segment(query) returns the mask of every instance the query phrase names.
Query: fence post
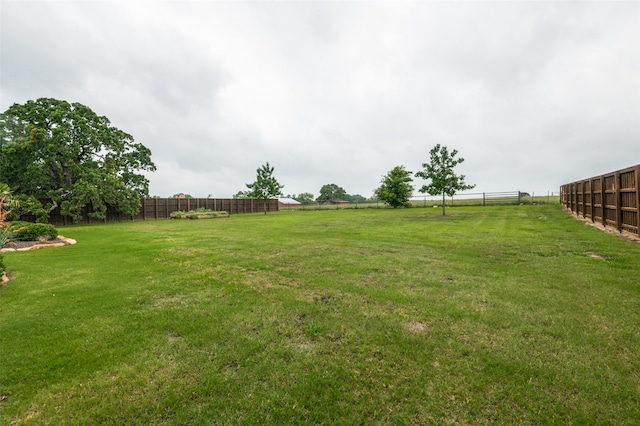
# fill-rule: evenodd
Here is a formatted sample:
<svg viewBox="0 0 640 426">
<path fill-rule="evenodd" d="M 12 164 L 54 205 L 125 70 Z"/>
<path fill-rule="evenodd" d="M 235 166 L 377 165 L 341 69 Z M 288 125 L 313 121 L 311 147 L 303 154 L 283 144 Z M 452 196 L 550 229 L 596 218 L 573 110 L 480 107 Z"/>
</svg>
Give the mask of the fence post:
<svg viewBox="0 0 640 426">
<path fill-rule="evenodd" d="M 600 178 L 600 185 L 602 213 L 602 225 L 606 227 L 607 223 L 606 220 L 607 213 L 606 192 L 606 188 L 605 175 L 601 175 Z"/>
<path fill-rule="evenodd" d="M 616 214 L 616 228 L 620 233 L 622 229 L 622 203 L 621 196 L 622 198 L 621 183 L 621 177 L 619 171 L 615 172 L 614 185 L 614 191 Z"/>
<path fill-rule="evenodd" d="M 482 204 L 484 208 L 485 205 L 485 192 L 483 192 L 483 202 Z"/>
<path fill-rule="evenodd" d="M 590 210 L 591 218 L 591 222 L 595 222 L 596 220 L 596 205 L 595 207 L 596 200 L 595 189 L 593 185 L 593 178 L 589 179 L 589 203 L 591 206 L 591 212 Z"/>
<path fill-rule="evenodd" d="M 636 232 L 640 237 L 640 165 L 635 167 L 634 175 L 635 193 L 635 209 L 636 215 L 635 213 L 636 222 L 635 224 L 636 228 Z"/>
<path fill-rule="evenodd" d="M 582 217 L 586 219 L 586 182 L 584 179 L 580 184 L 580 190 L 582 195 L 581 199 L 582 203 Z"/>
</svg>

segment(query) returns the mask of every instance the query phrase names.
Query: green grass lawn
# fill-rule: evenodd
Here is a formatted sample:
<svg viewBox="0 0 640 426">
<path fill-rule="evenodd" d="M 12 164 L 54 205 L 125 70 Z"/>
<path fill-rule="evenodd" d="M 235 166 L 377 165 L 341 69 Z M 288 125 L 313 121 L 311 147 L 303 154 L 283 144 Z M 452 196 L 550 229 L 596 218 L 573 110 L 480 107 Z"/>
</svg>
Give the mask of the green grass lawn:
<svg viewBox="0 0 640 426">
<path fill-rule="evenodd" d="M 191 221 L 165 220 L 63 228 L 60 233 L 78 240 L 78 245 L 4 255 L 14 280 L 0 289 L 0 424 L 156 425 L 263 424 L 640 424 L 640 246 L 584 225 L 555 206 L 530 206 L 449 208 L 444 218 L 439 209 L 302 211 L 233 216 L 227 219 Z"/>
</svg>

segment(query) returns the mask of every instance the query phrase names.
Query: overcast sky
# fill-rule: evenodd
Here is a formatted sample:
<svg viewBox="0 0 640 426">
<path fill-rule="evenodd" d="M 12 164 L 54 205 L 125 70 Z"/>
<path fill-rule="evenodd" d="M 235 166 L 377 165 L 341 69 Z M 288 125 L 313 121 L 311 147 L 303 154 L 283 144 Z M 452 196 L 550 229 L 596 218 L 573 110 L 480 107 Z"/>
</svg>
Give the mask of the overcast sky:
<svg viewBox="0 0 640 426">
<path fill-rule="evenodd" d="M 312 192 L 316 197 L 324 184 L 335 183 L 350 193 L 370 197 L 383 175 L 399 164 L 416 173 L 429 158 L 429 150 L 438 143 L 457 150 L 466 161 L 456 169 L 480 192 L 521 190 L 542 195 L 559 189 L 560 184 L 640 164 L 640 1 L 450 1 L 279 1 L 275 2 L 145 1 L 55 1 L 1 0 L 0 110 L 45 96 L 84 104 L 150 149 L 158 171 L 149 174 L 151 195 L 166 197 L 181 191 L 197 197 L 230 197 L 255 180 L 257 168 L 269 161 L 285 194 Z"/>
</svg>

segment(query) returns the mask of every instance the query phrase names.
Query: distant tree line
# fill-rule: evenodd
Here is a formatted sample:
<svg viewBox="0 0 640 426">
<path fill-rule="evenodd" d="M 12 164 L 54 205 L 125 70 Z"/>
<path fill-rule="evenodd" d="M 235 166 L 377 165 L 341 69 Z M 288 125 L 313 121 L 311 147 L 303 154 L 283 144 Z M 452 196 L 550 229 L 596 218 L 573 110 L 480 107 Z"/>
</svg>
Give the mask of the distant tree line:
<svg viewBox="0 0 640 426">
<path fill-rule="evenodd" d="M 148 196 L 149 181 L 141 172 L 155 171 L 155 166 L 151 159 L 151 151 L 143 145 L 135 142 L 132 136 L 112 126 L 106 117 L 98 115 L 85 105 L 48 98 L 13 105 L 0 116 L 0 183 L 11 196 L 4 201 L 11 203 L 13 215 L 32 214 L 40 221 L 46 222 L 50 212 L 59 206 L 62 214 L 78 220 L 89 206 L 91 219 L 104 219 L 108 205 L 115 206 L 121 213 L 134 214 L 140 210 L 140 199 Z M 419 192 L 443 196 L 443 215 L 445 215 L 444 197 L 476 186 L 465 184 L 465 175 L 457 175 L 453 169 L 465 160 L 457 157 L 458 152 L 438 144 L 430 152 L 430 162 L 421 164 L 423 169 L 414 174 L 403 166 L 396 166 L 382 177 L 379 187 L 373 191 L 374 198 L 395 208 L 407 206 L 414 189 L 413 177 L 425 179 L 428 183 L 419 188 Z M 274 176 L 274 168 L 268 162 L 256 170 L 256 180 L 234 195 L 233 198 L 254 198 L 265 200 L 281 196 L 283 187 Z M 287 195 L 305 205 L 316 203 L 362 203 L 372 201 L 359 194 L 348 194 L 345 189 L 334 183 L 322 185 L 316 198 L 311 192 Z M 191 198 L 191 194 L 179 193 L 174 198 Z M 38 199 L 49 199 L 49 204 L 43 206 Z"/>
<path fill-rule="evenodd" d="M 466 184 L 464 175 L 457 175 L 454 170 L 456 166 L 465 160 L 461 157 L 457 157 L 458 153 L 455 149 L 451 151 L 445 146 L 438 144 L 430 150 L 430 162 L 421 164 L 423 169 L 414 174 L 403 166 L 396 166 L 381 178 L 380 186 L 374 190 L 375 200 L 379 200 L 394 208 L 409 206 L 409 201 L 414 191 L 413 180 L 414 175 L 429 182 L 419 188 L 419 192 L 433 195 L 443 195 L 442 212 L 445 216 L 445 196 L 453 196 L 456 192 L 471 189 L 476 186 Z M 333 183 L 321 186 L 319 197 L 314 199 L 313 194 L 306 192 L 296 195 L 287 194 L 287 198 L 292 198 L 307 206 L 315 202 L 321 204 L 347 202 L 363 203 L 370 200 L 358 194 L 350 195 L 341 187 Z M 258 198 L 280 196 L 282 187 L 272 176 L 274 170 L 267 162 L 258 172 L 257 181 L 252 184 L 247 184 L 249 190 L 237 192 L 233 198 L 253 197 Z"/>
<path fill-rule="evenodd" d="M 374 201 L 358 194 L 349 194 L 341 187 L 335 184 L 326 184 L 321 187 L 319 196 L 315 197 L 313 193 L 305 192 L 298 194 L 287 194 L 283 197 L 294 199 L 304 205 L 308 205 L 317 203 L 321 204 L 345 202 L 352 203 L 362 203 Z M 259 198 L 250 190 L 245 191 L 240 191 L 232 196 L 234 198 Z M 283 194 L 275 194 L 279 196 Z"/>
</svg>

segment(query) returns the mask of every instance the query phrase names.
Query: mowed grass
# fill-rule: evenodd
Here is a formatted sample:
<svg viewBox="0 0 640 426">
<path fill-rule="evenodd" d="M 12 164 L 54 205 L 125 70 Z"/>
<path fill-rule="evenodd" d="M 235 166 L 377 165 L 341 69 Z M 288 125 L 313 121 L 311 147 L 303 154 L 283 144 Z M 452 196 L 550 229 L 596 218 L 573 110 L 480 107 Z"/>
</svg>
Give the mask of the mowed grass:
<svg viewBox="0 0 640 426">
<path fill-rule="evenodd" d="M 328 424 L 640 424 L 640 247 L 576 221 L 558 206 L 452 207 L 443 218 L 439 209 L 306 211 L 234 216 L 227 219 L 184 221 L 164 220 L 65 228 L 60 232 L 79 241 L 75 246 L 4 255 L 14 280 L 0 289 L 0 424 L 103 425 Z"/>
</svg>

